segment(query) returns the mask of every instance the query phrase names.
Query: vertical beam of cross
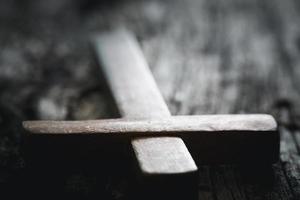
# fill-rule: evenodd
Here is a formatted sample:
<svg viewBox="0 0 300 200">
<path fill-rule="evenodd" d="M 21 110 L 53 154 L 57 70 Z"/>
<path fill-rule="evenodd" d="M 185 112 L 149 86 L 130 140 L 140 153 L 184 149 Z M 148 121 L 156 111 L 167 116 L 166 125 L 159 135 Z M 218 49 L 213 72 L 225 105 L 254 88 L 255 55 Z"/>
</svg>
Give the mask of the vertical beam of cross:
<svg viewBox="0 0 300 200">
<path fill-rule="evenodd" d="M 128 119 L 152 119 L 167 118 L 171 116 L 170 112 L 160 93 L 139 47 L 136 41 L 128 31 L 120 31 L 98 35 L 92 43 L 95 45 L 96 53 L 119 110 L 122 117 Z M 181 196 L 186 198 L 189 196 L 198 196 L 190 191 L 197 187 L 196 180 L 197 167 L 182 139 L 175 137 L 146 137 L 132 139 L 131 143 L 134 151 L 142 179 L 147 179 L 142 182 L 146 184 L 142 189 L 148 191 L 148 195 L 156 195 L 169 197 L 170 194 L 177 198 Z"/>
</svg>

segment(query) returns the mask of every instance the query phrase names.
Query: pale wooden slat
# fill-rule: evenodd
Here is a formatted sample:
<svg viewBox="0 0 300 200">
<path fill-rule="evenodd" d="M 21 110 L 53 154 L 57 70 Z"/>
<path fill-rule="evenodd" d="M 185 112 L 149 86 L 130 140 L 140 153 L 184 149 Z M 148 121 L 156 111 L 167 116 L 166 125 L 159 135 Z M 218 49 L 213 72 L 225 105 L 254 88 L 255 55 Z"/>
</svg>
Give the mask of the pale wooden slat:
<svg viewBox="0 0 300 200">
<path fill-rule="evenodd" d="M 130 33 L 124 30 L 98 35 L 94 41 L 97 56 L 101 64 L 102 68 L 122 117 L 127 118 L 141 119 L 162 118 L 168 117 L 171 115 L 161 95 L 138 45 L 137 42 Z M 154 197 L 163 196 L 171 197 L 192 195 L 194 199 L 197 195 L 196 189 L 197 171 L 197 167 L 181 138 L 166 138 L 140 138 L 132 140 L 132 144 L 135 154 L 140 174 L 145 183 L 147 181 L 150 186 L 141 187 L 140 191 Z M 163 180 L 160 179 L 166 175 L 172 175 L 172 179 L 168 178 Z M 175 189 L 178 192 L 173 192 L 173 189 L 167 190 L 166 188 L 178 188 L 181 190 Z M 149 180 L 149 173 L 156 181 Z M 185 190 L 183 185 L 189 185 Z M 149 146 L 154 139 L 154 144 Z M 169 152 L 174 152 L 171 156 Z M 177 148 L 177 151 L 172 151 Z M 161 188 L 164 188 L 162 193 Z"/>
<path fill-rule="evenodd" d="M 275 120 L 271 115 L 261 114 L 251 114 L 247 115 L 239 114 L 235 115 L 205 115 L 175 116 L 159 119 L 132 119 L 122 118 L 118 119 L 98 120 L 68 121 L 26 121 L 23 123 L 25 128 L 29 134 L 99 134 L 106 135 L 111 134 L 115 135 L 119 134 L 126 135 L 126 137 L 139 136 L 146 136 L 151 133 L 158 134 L 163 134 L 167 135 L 172 133 L 182 135 L 181 131 L 188 135 L 190 131 L 199 133 L 204 132 L 237 132 L 236 134 L 243 132 L 247 132 L 247 134 L 260 135 L 262 131 L 269 132 L 276 131 L 277 127 L 277 124 Z M 275 137 L 275 134 L 270 133 L 271 137 Z"/>
<path fill-rule="evenodd" d="M 130 33 L 124 30 L 119 30 L 121 31 L 111 32 L 95 37 L 94 46 L 95 44 L 96 53 L 100 63 L 101 63 L 101 67 L 105 74 L 118 108 L 122 117 L 131 118 L 154 118 L 170 116 L 169 110 L 160 93 L 139 47 L 136 41 Z"/>
<path fill-rule="evenodd" d="M 185 173 L 188 171 L 195 171 L 196 166 L 186 147 L 181 139 L 174 137 L 152 137 L 154 138 L 142 139 L 136 139 L 132 141 L 133 148 L 142 166 L 141 167 L 144 171 L 144 173 L 149 174 L 154 174 L 158 172 L 165 174 L 170 174 Z M 187 161 L 182 163 L 177 163 L 180 161 Z M 155 163 L 161 163 L 158 165 Z M 172 167 L 176 165 L 176 168 Z M 163 145 L 162 147 L 159 145 Z M 160 150 L 163 149 L 163 151 Z"/>
<path fill-rule="evenodd" d="M 99 140 L 105 140 L 110 138 L 114 138 L 113 140 L 125 141 L 131 138 L 144 136 L 178 136 L 182 138 L 187 142 L 193 156 L 198 162 L 203 164 L 220 163 L 251 163 L 255 162 L 266 163 L 272 163 L 278 160 L 279 147 L 278 142 L 277 125 L 273 117 L 269 115 L 259 114 L 254 114 L 250 115 L 212 115 L 190 116 L 174 116 L 161 119 L 119 119 L 99 120 L 77 121 L 32 121 L 24 122 L 24 128 L 33 136 L 38 136 L 51 137 L 55 136 L 68 137 L 70 140 L 80 135 L 82 138 L 94 135 Z M 153 149 L 161 149 L 160 144 L 156 141 L 153 145 Z M 143 139 L 146 145 L 152 139 Z M 165 147 L 168 143 L 169 139 L 162 143 Z M 135 149 L 140 145 L 136 142 L 132 142 L 135 144 Z M 165 152 L 169 152 L 169 148 L 164 148 Z M 139 157 L 145 157 L 143 153 L 140 153 Z M 159 170 L 159 165 L 154 167 Z M 146 166 L 144 171 L 149 171 Z M 158 160 L 157 155 L 153 158 Z M 170 145 L 172 150 L 174 145 Z M 140 149 L 145 149 L 142 145 Z M 162 163 L 156 161 L 153 163 Z M 151 152 L 151 148 L 147 148 Z M 137 149 L 136 152 L 141 152 Z"/>
</svg>

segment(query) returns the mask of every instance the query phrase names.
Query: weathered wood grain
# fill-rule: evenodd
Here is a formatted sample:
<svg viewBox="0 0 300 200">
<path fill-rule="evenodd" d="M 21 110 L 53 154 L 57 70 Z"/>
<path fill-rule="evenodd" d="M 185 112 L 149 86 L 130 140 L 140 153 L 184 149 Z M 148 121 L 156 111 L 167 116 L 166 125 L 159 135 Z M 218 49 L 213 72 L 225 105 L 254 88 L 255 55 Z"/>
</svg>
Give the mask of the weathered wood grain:
<svg viewBox="0 0 300 200">
<path fill-rule="evenodd" d="M 182 140 L 175 137 L 153 137 L 146 140 L 142 139 L 136 139 L 132 141 L 133 148 L 135 152 L 138 156 L 139 162 L 142 166 L 143 172 L 148 175 L 152 175 L 157 173 L 162 174 L 171 174 L 184 173 L 195 170 L 195 165 L 192 157 L 185 162 L 181 163 L 179 167 L 174 168 L 173 165 L 178 165 L 177 161 L 185 160 L 186 155 L 190 155 Z M 144 140 L 141 144 L 139 140 Z M 160 142 L 161 139 L 164 143 Z M 165 145 L 162 147 L 159 145 Z M 161 151 L 162 148 L 165 151 Z M 185 156 L 182 159 L 181 156 Z M 159 165 L 155 163 L 161 163 Z"/>
<path fill-rule="evenodd" d="M 176 15 L 177 21 L 164 29 L 163 33 L 144 41 L 146 55 L 154 64 L 153 71 L 173 113 L 186 114 L 241 113 L 266 112 L 271 113 L 275 111 L 273 105 L 283 98 L 298 104 L 298 90 L 295 81 L 295 62 L 290 62 L 290 55 L 297 55 L 296 39 L 299 35 L 296 29 L 298 23 L 294 14 L 299 12 L 299 4 L 294 1 L 283 2 L 259 1 L 238 1 L 234 0 L 228 1 L 192 1 L 178 2 L 178 4 L 167 8 L 165 19 L 165 23 Z M 274 182 L 266 184 L 259 180 L 249 183 L 245 182 L 242 172 L 230 166 L 225 168 L 221 166 L 213 168 L 209 167 L 204 170 L 199 169 L 202 173 L 200 177 L 209 177 L 207 181 L 201 185 L 200 196 L 204 199 L 294 199 L 297 186 L 297 173 L 295 160 L 285 159 L 289 161 L 274 166 Z M 293 147 L 293 139 L 286 141 L 281 139 L 281 141 Z M 287 155 L 294 157 L 300 153 L 289 153 Z M 254 177 L 258 174 L 256 169 L 252 176 Z M 167 72 L 173 73 L 167 77 Z M 231 170 L 235 174 L 229 174 Z M 284 110 L 281 114 L 286 115 Z"/>
<path fill-rule="evenodd" d="M 250 114 L 246 115 L 240 114 L 235 115 L 200 115 L 178 116 L 174 116 L 158 119 L 128 119 L 124 118 L 116 119 L 69 121 L 27 121 L 23 122 L 23 126 L 28 133 L 29 134 L 75 134 L 97 134 L 101 135 L 114 134 L 122 134 L 126 133 L 125 137 L 139 136 L 146 136 L 150 134 L 163 134 L 167 135 L 172 133 L 175 134 L 182 135 L 181 131 L 185 133 L 192 132 L 225 132 L 236 132 L 236 134 L 248 132 L 253 135 L 258 135 L 262 132 L 270 132 L 270 136 L 275 138 L 277 135 L 271 132 L 277 131 L 277 124 L 275 120 L 271 115 L 261 114 Z"/>
<path fill-rule="evenodd" d="M 277 113 L 278 105 L 284 106 L 291 105 L 289 109 L 279 109 L 276 119 L 280 121 L 281 145 L 281 161 L 273 166 L 273 170 L 269 170 L 262 174 L 257 171 L 262 167 L 251 168 L 245 172 L 236 167 L 230 166 L 199 166 L 199 199 L 227 200 L 244 199 L 250 200 L 255 199 L 290 200 L 299 199 L 299 125 L 299 106 L 299 19 L 299 2 L 294 0 L 279 1 L 267 0 L 231 0 L 227 1 L 215 0 L 183 0 L 146 1 L 124 1 L 116 6 L 112 6 L 85 16 L 83 24 L 90 30 L 104 30 L 121 24 L 133 30 L 138 37 L 158 85 L 172 113 L 185 115 L 190 114 L 241 113 L 256 113 L 260 112 Z M 18 46 L 29 46 L 35 44 L 35 40 L 19 44 L 14 35 L 9 33 L 5 38 L 5 44 L 9 50 L 22 49 Z M 62 40 L 55 33 L 51 42 L 58 43 L 54 47 L 66 44 L 65 41 L 69 41 L 69 36 L 80 33 L 72 28 L 72 34 L 61 34 Z M 42 58 L 32 53 L 28 53 L 37 59 L 38 66 L 48 66 L 50 57 L 47 53 Z M 79 59 L 65 58 L 61 59 L 60 53 L 52 58 L 59 60 L 72 60 L 68 63 L 61 63 L 72 69 Z M 62 26 L 49 26 L 48 30 L 55 32 L 60 28 L 65 31 L 66 27 L 62 22 Z M 125 199 L 120 193 L 110 187 L 117 196 L 112 199 Z M 32 31 L 40 37 L 41 33 L 39 27 Z M 76 67 L 82 66 L 90 67 L 86 62 L 80 62 Z M 270 172 L 274 173 L 270 181 L 267 176 Z M 65 82 L 55 82 L 64 88 Z M 290 116 L 290 120 L 281 120 L 282 117 Z M 79 47 L 78 55 L 83 52 L 84 48 Z M 50 41 L 48 32 L 45 37 L 45 41 Z M 7 41 L 9 34 L 13 39 Z M 84 147 L 74 145 L 76 149 Z M 250 175 L 254 180 L 248 181 Z M 37 24 L 35 19 L 32 28 Z M 78 27 L 82 32 L 82 24 Z M 83 22 L 75 18 L 77 22 Z M 262 177 L 256 180 L 257 176 Z"/>
<path fill-rule="evenodd" d="M 255 162 L 264 163 L 270 163 L 277 162 L 279 151 L 279 136 L 277 133 L 277 124 L 272 116 L 261 114 L 253 114 L 251 115 L 225 115 L 175 116 L 159 119 L 128 119 L 124 118 L 118 119 L 99 120 L 77 121 L 32 121 L 24 122 L 24 127 L 30 135 L 37 137 L 49 138 L 56 135 L 60 138 L 59 136 L 68 137 L 71 141 L 73 137 L 94 135 L 99 140 L 108 140 L 108 138 L 114 138 L 114 140 L 125 141 L 137 137 L 165 136 L 175 136 L 183 138 L 191 152 L 193 157 L 201 164 L 223 163 L 251 163 Z M 109 143 L 106 147 L 109 148 Z"/>
<path fill-rule="evenodd" d="M 92 42 L 95 47 L 96 55 L 107 80 L 121 115 L 126 118 L 135 118 L 139 119 L 148 118 L 161 118 L 171 116 L 167 106 L 162 97 L 141 51 L 135 38 L 126 30 L 120 30 L 106 33 L 96 36 Z"/>
<path fill-rule="evenodd" d="M 197 1 L 192 0 L 183 2 L 179 1 L 172 6 L 168 5 L 163 22 L 165 24 L 175 16 L 177 21 L 166 27 L 162 33 L 146 39 L 143 43 L 147 58 L 152 59 L 154 74 L 172 112 L 181 114 L 246 113 L 266 112 L 272 113 L 276 110 L 271 106 L 283 98 L 298 104 L 298 93 L 297 84 L 292 82 L 296 73 L 291 73 L 295 67 L 295 62 L 289 62 L 290 52 L 285 52 L 286 47 L 295 57 L 297 50 L 296 43 L 298 34 L 296 29 L 298 23 L 294 14 L 299 12 L 299 4 L 292 1 L 275 3 L 268 1 Z M 204 199 L 294 199 L 297 183 L 297 173 L 295 160 L 288 159 L 286 163 L 274 166 L 274 182 L 267 184 L 260 180 L 253 181 L 249 183 L 245 182 L 243 173 L 235 168 L 230 167 L 200 168 L 200 178 L 207 177 L 206 181 L 201 181 L 200 196 Z M 287 153 L 291 158 L 300 153 Z M 293 139 L 284 142 L 289 145 L 294 143 Z M 252 177 L 257 176 L 256 169 Z M 284 110 L 281 114 L 286 115 Z M 235 173 L 230 175 L 230 171 Z M 290 183 L 290 179 L 295 180 Z"/>
<path fill-rule="evenodd" d="M 135 137 L 168 136 L 175 136 L 183 138 L 191 151 L 192 155 L 200 164 L 233 163 L 251 163 L 255 162 L 264 163 L 272 163 L 278 161 L 279 147 L 279 138 L 277 132 L 277 125 L 273 117 L 269 115 L 258 114 L 254 115 L 217 115 L 185 116 L 176 116 L 160 119 L 128 119 L 124 118 L 120 119 L 77 121 L 32 121 L 24 122 L 24 127 L 30 135 L 38 137 L 49 138 L 55 135 L 68 138 L 72 141 L 72 137 L 85 136 L 93 135 L 100 140 L 112 141 L 107 138 L 115 138 L 112 140 L 126 141 Z M 155 140 L 154 146 L 162 145 Z M 136 150 L 139 143 L 133 142 Z M 138 150 L 135 151 L 141 156 L 144 155 Z M 153 167 L 158 168 L 164 165 L 161 164 Z M 145 171 L 152 171 L 147 169 L 147 165 L 145 165 Z M 155 152 L 162 147 L 156 147 Z M 163 152 L 170 152 L 166 148 Z M 143 144 L 139 147 L 144 149 Z M 143 159 L 146 163 L 150 161 Z M 146 139 L 150 142 L 153 139 Z M 108 143 L 106 148 L 110 148 Z M 153 163 L 163 163 L 156 161 Z M 158 159 L 156 155 L 154 159 Z"/>
<path fill-rule="evenodd" d="M 166 104 L 163 99 L 154 80 L 135 38 L 127 30 L 118 30 L 120 31 L 109 32 L 105 34 L 97 35 L 93 41 L 97 57 L 104 73 L 121 115 L 123 118 L 145 119 L 169 117 L 171 115 Z M 187 195 L 196 198 L 197 194 L 195 187 L 197 166 L 181 138 L 165 138 L 140 138 L 132 140 L 132 146 L 135 154 L 139 172 L 141 177 L 146 183 L 149 175 L 155 176 L 155 178 L 161 178 L 158 176 L 170 175 L 174 176 L 172 185 L 168 184 L 169 180 L 152 183 L 146 188 L 142 188 L 144 194 L 158 197 L 162 196 L 178 198 L 179 199 Z M 171 193 L 167 188 L 175 188 L 182 188 Z M 163 186 L 163 193 L 155 191 Z M 170 157 L 170 153 L 175 149 L 174 155 Z"/>
</svg>

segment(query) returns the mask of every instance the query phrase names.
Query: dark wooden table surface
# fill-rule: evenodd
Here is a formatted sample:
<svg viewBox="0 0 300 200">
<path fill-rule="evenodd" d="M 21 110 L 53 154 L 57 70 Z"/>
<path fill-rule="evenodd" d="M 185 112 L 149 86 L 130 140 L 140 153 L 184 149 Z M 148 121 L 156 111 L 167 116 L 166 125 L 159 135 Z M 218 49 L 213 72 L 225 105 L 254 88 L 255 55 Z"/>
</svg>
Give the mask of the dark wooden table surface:
<svg viewBox="0 0 300 200">
<path fill-rule="evenodd" d="M 200 166 L 199 184 L 199 199 L 229 200 L 234 199 L 300 199 L 300 141 L 299 122 L 300 100 L 300 0 L 230 0 L 226 1 L 216 0 L 115 1 L 109 2 L 90 1 L 86 2 L 65 0 L 55 4 L 45 0 L 38 3 L 33 0 L 23 4 L 16 1 L 1 0 L 0 5 L 0 128 L 0 185 L 10 197 L 15 197 L 28 180 L 24 180 L 24 170 L 26 166 L 20 146 L 22 139 L 21 121 L 31 119 L 84 119 L 109 118 L 114 116 L 114 108 L 102 83 L 96 63 L 91 53 L 88 43 L 90 33 L 124 26 L 136 33 L 159 87 L 173 114 L 190 114 L 267 113 L 274 115 L 280 125 L 281 143 L 281 161 L 271 167 L 261 166 L 257 162 L 250 166 Z M 93 175 L 77 172 L 65 179 L 62 184 L 67 197 L 93 199 L 100 196 L 97 181 Z M 105 185 L 105 198 L 110 199 L 126 199 L 126 191 L 129 186 L 126 180 L 107 179 Z"/>
</svg>

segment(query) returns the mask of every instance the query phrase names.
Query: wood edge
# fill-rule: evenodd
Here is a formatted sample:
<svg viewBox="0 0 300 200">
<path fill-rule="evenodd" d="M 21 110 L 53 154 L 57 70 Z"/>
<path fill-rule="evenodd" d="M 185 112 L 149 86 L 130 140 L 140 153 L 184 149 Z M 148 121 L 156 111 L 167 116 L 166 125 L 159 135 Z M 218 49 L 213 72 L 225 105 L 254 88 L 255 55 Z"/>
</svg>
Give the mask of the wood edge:
<svg viewBox="0 0 300 200">
<path fill-rule="evenodd" d="M 29 134 L 49 134 L 47 135 L 55 134 L 59 135 L 70 134 L 99 134 L 103 133 L 107 134 L 112 133 L 116 134 L 119 133 L 123 134 L 126 133 L 131 133 L 132 136 L 144 135 L 144 133 L 151 134 L 164 133 L 165 131 L 166 135 L 174 133 L 175 134 L 179 132 L 200 132 L 201 130 L 195 128 L 193 129 L 185 129 L 184 125 L 176 131 L 168 126 L 165 126 L 169 123 L 175 125 L 174 121 L 189 120 L 190 119 L 195 121 L 190 124 L 187 121 L 186 125 L 197 125 L 197 120 L 205 118 L 215 118 L 217 119 L 221 117 L 230 118 L 228 117 L 245 118 L 258 118 L 253 123 L 260 123 L 261 126 L 266 128 L 259 130 L 259 128 L 251 130 L 243 129 L 233 129 L 223 130 L 223 132 L 257 132 L 255 131 L 268 132 L 277 131 L 278 127 L 277 123 L 273 116 L 265 114 L 252 114 L 248 115 L 206 115 L 196 116 L 198 115 L 190 116 L 173 116 L 165 119 L 165 123 L 162 123 L 162 128 L 152 128 L 152 124 L 160 123 L 160 120 L 152 120 L 130 119 L 124 119 L 120 118 L 116 119 L 91 120 L 77 121 L 55 121 L 47 120 L 27 121 L 23 121 L 22 125 L 24 129 Z M 127 122 L 131 124 L 135 122 L 141 124 L 139 125 L 128 129 Z M 218 130 L 211 129 L 213 130 L 201 131 L 204 132 L 213 132 Z M 253 121 L 249 120 L 252 124 Z"/>
<path fill-rule="evenodd" d="M 174 172 L 167 173 L 161 172 L 150 172 L 143 170 L 142 172 L 142 170 L 138 173 L 141 173 L 143 176 L 148 177 L 161 176 L 159 177 L 164 176 L 186 176 L 196 174 L 199 172 L 198 167 L 197 168 L 197 169 L 187 171 L 183 172 L 176 172 L 178 173 Z"/>
</svg>

